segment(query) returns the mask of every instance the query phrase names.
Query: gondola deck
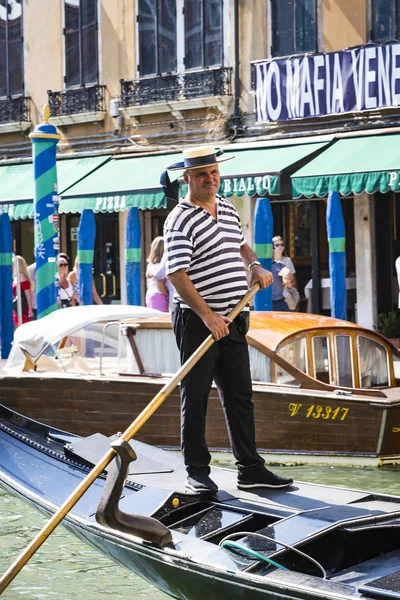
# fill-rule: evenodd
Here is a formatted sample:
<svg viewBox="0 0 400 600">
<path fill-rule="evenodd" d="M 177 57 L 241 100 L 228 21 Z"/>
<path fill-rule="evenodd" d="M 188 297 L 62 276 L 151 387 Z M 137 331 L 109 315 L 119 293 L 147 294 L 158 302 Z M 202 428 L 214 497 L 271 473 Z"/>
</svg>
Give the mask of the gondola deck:
<svg viewBox="0 0 400 600">
<path fill-rule="evenodd" d="M 180 598 L 228 597 L 273 598 L 277 595 L 289 598 L 346 598 L 364 596 L 371 597 L 400 598 L 398 567 L 400 563 L 400 498 L 346 489 L 297 482 L 290 490 L 267 490 L 241 491 L 236 488 L 236 473 L 228 469 L 212 468 L 212 476 L 220 488 L 216 495 L 203 497 L 187 493 L 184 488 L 185 474 L 180 457 L 134 440 L 132 444 L 138 458 L 131 466 L 130 473 L 119 504 L 121 511 L 155 518 L 168 527 L 172 534 L 173 543 L 161 548 L 136 537 L 98 524 L 95 517 L 99 499 L 104 487 L 105 476 L 97 479 L 69 514 L 64 524 L 81 538 L 175 597 Z M 0 411 L 0 484 L 48 514 L 53 512 L 77 486 L 89 469 L 108 449 L 110 440 L 100 434 L 83 439 L 31 421 L 2 407 Z M 220 545 L 228 536 L 245 549 Z M 277 568 L 258 558 L 259 553 L 288 570 Z M 325 570 L 328 578 L 321 578 Z"/>
</svg>

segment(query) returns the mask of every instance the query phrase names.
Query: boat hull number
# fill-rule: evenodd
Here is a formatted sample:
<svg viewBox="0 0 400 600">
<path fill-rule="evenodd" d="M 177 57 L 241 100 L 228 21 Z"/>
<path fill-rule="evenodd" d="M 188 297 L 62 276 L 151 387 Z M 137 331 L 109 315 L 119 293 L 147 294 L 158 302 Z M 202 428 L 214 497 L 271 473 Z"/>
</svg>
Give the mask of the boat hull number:
<svg viewBox="0 0 400 600">
<path fill-rule="evenodd" d="M 301 404 L 289 403 L 288 408 L 291 418 L 299 414 L 307 418 L 344 421 L 349 413 L 349 408 L 314 405 L 309 406 Z"/>
</svg>

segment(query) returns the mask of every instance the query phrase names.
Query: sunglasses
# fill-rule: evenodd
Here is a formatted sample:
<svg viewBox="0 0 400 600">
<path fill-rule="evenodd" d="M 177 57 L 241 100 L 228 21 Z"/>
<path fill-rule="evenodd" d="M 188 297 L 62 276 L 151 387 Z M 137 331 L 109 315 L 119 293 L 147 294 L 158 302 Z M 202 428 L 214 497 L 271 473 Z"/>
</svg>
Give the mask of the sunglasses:
<svg viewBox="0 0 400 600">
<path fill-rule="evenodd" d="M 59 263 L 59 266 L 62 267 L 66 267 L 69 265 L 66 263 Z"/>
<path fill-rule="evenodd" d="M 282 243 L 278 243 L 274 244 L 275 249 L 277 247 L 284 247 L 284 244 Z"/>
</svg>

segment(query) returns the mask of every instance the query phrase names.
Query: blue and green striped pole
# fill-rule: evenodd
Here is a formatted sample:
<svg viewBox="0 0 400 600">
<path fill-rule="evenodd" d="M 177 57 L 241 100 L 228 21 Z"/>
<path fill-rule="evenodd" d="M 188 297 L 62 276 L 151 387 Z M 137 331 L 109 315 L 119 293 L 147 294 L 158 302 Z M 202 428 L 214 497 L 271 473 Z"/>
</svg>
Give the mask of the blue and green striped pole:
<svg viewBox="0 0 400 600">
<path fill-rule="evenodd" d="M 338 192 L 330 192 L 328 196 L 328 202 L 326 216 L 326 221 L 329 251 L 329 267 L 331 283 L 330 290 L 331 316 L 341 319 L 347 319 L 346 286 L 346 265 L 345 242 L 345 227 L 340 198 Z"/>
<path fill-rule="evenodd" d="M 96 230 L 95 216 L 92 210 L 84 209 L 80 219 L 78 231 L 78 256 L 79 290 L 79 299 L 81 305 L 89 305 L 93 304 L 93 275 L 92 271 L 93 267 L 94 249 Z"/>
<path fill-rule="evenodd" d="M 35 187 L 34 196 L 34 233 L 36 272 L 37 318 L 43 317 L 58 308 L 58 304 L 56 294 L 55 277 L 57 271 L 56 252 L 59 248 L 58 233 L 54 227 L 59 225 L 54 220 L 54 203 L 58 201 L 57 192 L 57 181 L 56 154 L 57 144 L 61 136 L 57 132 L 56 128 L 48 122 L 50 110 L 47 104 L 43 111 L 44 123 L 36 126 L 34 132 L 30 134 L 33 144 L 33 160 Z"/>
<path fill-rule="evenodd" d="M 141 286 L 140 275 L 141 253 L 141 232 L 139 212 L 137 208 L 133 207 L 129 209 L 126 225 L 125 248 L 126 275 L 127 289 L 127 304 L 141 306 Z"/>
<path fill-rule="evenodd" d="M 254 250 L 263 268 L 271 271 L 272 267 L 272 248 L 273 226 L 273 217 L 269 199 L 265 197 L 257 200 L 255 209 L 254 238 Z M 254 298 L 254 309 L 260 311 L 268 311 L 272 310 L 272 285 L 267 288 L 259 291 Z"/>
<path fill-rule="evenodd" d="M 9 216 L 6 212 L 0 215 L 0 320 L 1 334 L 0 338 L 1 348 L 1 358 L 4 359 L 8 358 L 13 338 L 14 326 L 12 313 L 13 309 L 12 288 L 12 234 Z"/>
</svg>

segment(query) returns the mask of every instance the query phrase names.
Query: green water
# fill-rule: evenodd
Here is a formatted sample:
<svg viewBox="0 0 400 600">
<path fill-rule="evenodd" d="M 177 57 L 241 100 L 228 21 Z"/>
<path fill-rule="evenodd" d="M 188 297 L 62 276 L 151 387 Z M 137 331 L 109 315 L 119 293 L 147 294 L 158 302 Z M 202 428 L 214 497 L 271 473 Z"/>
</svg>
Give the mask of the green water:
<svg viewBox="0 0 400 600">
<path fill-rule="evenodd" d="M 114 564 L 97 552 L 85 545 L 60 525 L 2 595 L 2 600 L 43 600 L 126 600 L 131 597 L 137 600 L 166 600 L 167 596 L 126 570 Z M 277 473 L 293 476 L 296 480 L 400 495 L 400 468 L 358 468 L 299 466 L 274 468 Z M 44 518 L 33 509 L 6 493 L 0 490 L 0 571 L 4 572 L 28 544 L 45 522 Z M 234 464 L 224 454 L 218 462 L 226 467 Z"/>
</svg>

